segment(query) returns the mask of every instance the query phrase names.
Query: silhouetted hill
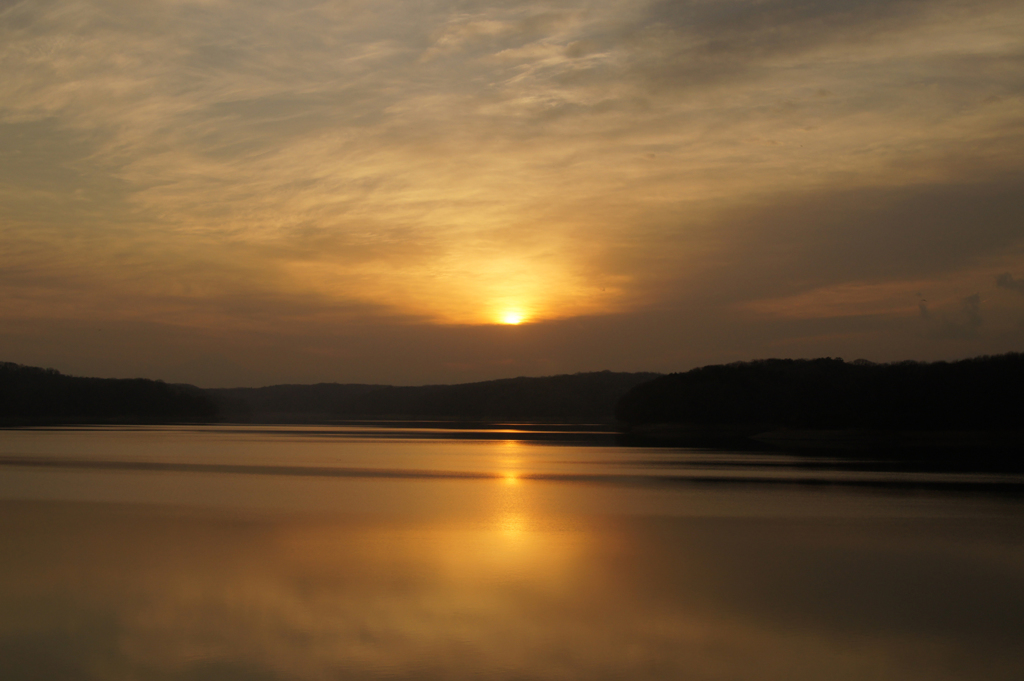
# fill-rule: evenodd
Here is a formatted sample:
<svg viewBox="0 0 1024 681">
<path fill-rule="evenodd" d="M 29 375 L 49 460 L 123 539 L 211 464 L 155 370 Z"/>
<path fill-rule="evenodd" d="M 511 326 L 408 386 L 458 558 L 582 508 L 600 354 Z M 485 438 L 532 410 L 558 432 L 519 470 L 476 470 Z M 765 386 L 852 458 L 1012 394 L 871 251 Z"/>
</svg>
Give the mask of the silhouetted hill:
<svg viewBox="0 0 1024 681">
<path fill-rule="evenodd" d="M 465 384 L 406 387 L 379 385 L 325 383 L 310 385 L 280 385 L 267 387 L 205 390 L 189 385 L 174 385 L 146 379 L 107 379 L 66 376 L 54 370 L 0 362 L 0 425 L 20 425 L 73 423 L 154 423 L 223 421 L 234 422 L 292 423 L 355 419 L 412 419 L 480 421 L 492 420 L 519 421 L 612 422 L 614 406 L 629 389 L 659 375 L 652 373 L 614 373 L 609 371 L 537 378 L 524 377 Z"/>
<path fill-rule="evenodd" d="M 348 413 L 361 397 L 370 392 L 390 387 L 382 385 L 321 383 L 309 385 L 287 384 L 256 388 L 211 389 L 207 391 L 218 406 L 221 420 L 232 422 L 314 422 L 339 418 L 335 415 Z"/>
<path fill-rule="evenodd" d="M 840 359 L 791 360 L 775 359 L 710 366 L 663 376 L 629 390 L 616 407 L 616 417 L 636 433 L 719 435 L 745 436 L 780 429 L 876 431 L 880 432 L 961 431 L 1007 432 L 1024 430 L 1024 354 L 1014 353 L 951 362 L 876 364 L 861 360 L 849 364 Z M 1015 436 L 1000 442 L 1019 442 Z M 963 441 L 978 441 L 977 435 Z"/>
<path fill-rule="evenodd" d="M 433 385 L 412 387 L 352 384 L 282 385 L 260 388 L 217 389 L 208 391 L 221 408 L 222 419 L 233 421 L 282 422 L 354 419 L 397 419 L 537 421 L 612 422 L 616 402 L 631 388 L 659 375 L 652 373 L 618 373 L 605 371 L 535 378 L 523 377 L 454 385 Z"/>
<path fill-rule="evenodd" d="M 52 369 L 29 367 L 11 363 L 0 363 L 0 425 L 25 425 L 71 423 L 139 423 L 206 422 L 216 419 L 217 409 L 212 399 L 201 389 L 188 385 L 176 385 L 145 379 L 108 379 L 67 376 Z"/>
</svg>

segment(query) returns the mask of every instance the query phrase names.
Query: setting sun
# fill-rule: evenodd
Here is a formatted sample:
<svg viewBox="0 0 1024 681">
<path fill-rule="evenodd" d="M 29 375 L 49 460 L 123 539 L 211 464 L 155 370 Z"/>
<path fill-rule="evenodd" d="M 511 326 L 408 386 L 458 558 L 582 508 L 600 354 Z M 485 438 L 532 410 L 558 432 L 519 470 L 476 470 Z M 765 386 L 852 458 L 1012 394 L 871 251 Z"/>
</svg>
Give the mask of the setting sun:
<svg viewBox="0 0 1024 681">
<path fill-rule="evenodd" d="M 522 323 L 525 318 L 523 314 L 519 312 L 507 312 L 502 314 L 501 319 L 501 324 L 512 325 L 517 325 Z"/>
</svg>

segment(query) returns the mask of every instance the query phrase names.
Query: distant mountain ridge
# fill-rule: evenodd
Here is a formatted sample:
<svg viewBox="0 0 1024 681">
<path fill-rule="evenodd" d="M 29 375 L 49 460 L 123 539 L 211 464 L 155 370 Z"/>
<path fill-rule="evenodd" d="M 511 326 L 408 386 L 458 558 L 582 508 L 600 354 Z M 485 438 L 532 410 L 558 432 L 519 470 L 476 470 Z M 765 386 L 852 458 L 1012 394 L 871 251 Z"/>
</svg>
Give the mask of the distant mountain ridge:
<svg viewBox="0 0 1024 681">
<path fill-rule="evenodd" d="M 539 377 L 521 377 L 451 385 L 402 386 L 327 383 L 246 388 L 208 389 L 145 379 L 106 379 L 68 376 L 53 370 L 0 362 L 0 426 L 77 423 L 183 423 L 192 422 L 311 423 L 351 420 L 497 421 L 621 424 L 635 435 L 670 426 L 665 432 L 709 433 L 709 443 L 725 433 L 743 438 L 776 430 L 1024 431 L 1024 352 L 947 362 L 901 362 L 886 364 L 825 358 L 811 360 L 775 359 L 707 366 L 676 374 L 596 372 Z"/>
<path fill-rule="evenodd" d="M 110 379 L 69 376 L 55 370 L 0 362 L 0 426 L 108 423 L 200 423 L 209 422 L 274 423 L 317 423 L 357 419 L 566 422 L 571 423 L 613 423 L 615 405 L 630 388 L 659 376 L 655 373 L 619 373 L 608 371 L 541 377 L 522 377 L 453 385 L 403 386 L 325 383 L 306 385 L 280 385 L 257 388 L 201 389 L 195 386 L 145 379 Z"/>
<path fill-rule="evenodd" d="M 622 396 L 633 387 L 658 377 L 656 373 L 623 373 L 604 371 L 544 377 L 521 377 L 452 385 L 402 386 L 324 383 L 311 385 L 281 385 L 256 388 L 212 389 L 207 391 L 216 402 L 224 419 L 236 422 L 284 422 L 359 419 L 411 419 L 489 421 L 556 421 L 610 423 L 614 421 L 614 408 Z"/>
</svg>

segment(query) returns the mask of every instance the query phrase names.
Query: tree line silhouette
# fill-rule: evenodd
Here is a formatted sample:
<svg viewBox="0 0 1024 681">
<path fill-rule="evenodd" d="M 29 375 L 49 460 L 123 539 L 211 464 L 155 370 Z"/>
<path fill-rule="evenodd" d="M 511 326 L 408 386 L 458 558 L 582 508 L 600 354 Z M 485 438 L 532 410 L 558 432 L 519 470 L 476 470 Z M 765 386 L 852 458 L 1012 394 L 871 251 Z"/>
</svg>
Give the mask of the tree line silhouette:
<svg viewBox="0 0 1024 681">
<path fill-rule="evenodd" d="M 280 385 L 257 388 L 208 389 L 145 379 L 105 379 L 68 376 L 54 370 L 0 362 L 0 426 L 72 423 L 154 423 L 199 422 L 318 423 L 355 419 L 402 420 L 523 421 L 612 424 L 615 404 L 631 388 L 659 375 L 652 373 L 618 373 L 607 371 L 535 378 L 523 377 L 454 385 L 403 386 L 325 383 L 310 385 Z"/>
<path fill-rule="evenodd" d="M 218 407 L 210 396 L 195 386 L 172 384 L 146 379 L 107 379 L 68 376 L 54 370 L 26 366 L 5 362 L 0 364 L 0 426 L 87 423 L 142 423 L 209 422 L 218 418 Z"/>
<path fill-rule="evenodd" d="M 809 360 L 771 359 L 709 366 L 663 376 L 631 389 L 616 406 L 616 417 L 629 427 L 657 424 L 686 424 L 696 426 L 733 426 L 753 431 L 777 428 L 814 429 L 983 430 L 1019 430 L 1024 428 L 1024 353 L 1011 353 L 949 362 L 904 362 L 877 364 L 863 360 L 847 362 L 835 357 Z"/>
<path fill-rule="evenodd" d="M 0 362 L 0 425 L 77 423 L 261 422 L 268 423 L 322 422 L 357 419 L 574 422 L 611 423 L 616 419 L 631 433 L 659 424 L 722 429 L 745 436 L 774 429 L 863 429 L 937 431 L 1022 431 L 1024 425 L 1024 354 L 1014 353 L 950 362 L 903 362 L 884 364 L 828 358 L 809 360 L 773 359 L 709 366 L 673 374 L 596 372 L 534 378 L 523 377 L 454 385 L 400 386 L 331 383 L 205 390 L 192 386 L 142 379 L 105 379 L 68 376 L 53 370 Z"/>
</svg>

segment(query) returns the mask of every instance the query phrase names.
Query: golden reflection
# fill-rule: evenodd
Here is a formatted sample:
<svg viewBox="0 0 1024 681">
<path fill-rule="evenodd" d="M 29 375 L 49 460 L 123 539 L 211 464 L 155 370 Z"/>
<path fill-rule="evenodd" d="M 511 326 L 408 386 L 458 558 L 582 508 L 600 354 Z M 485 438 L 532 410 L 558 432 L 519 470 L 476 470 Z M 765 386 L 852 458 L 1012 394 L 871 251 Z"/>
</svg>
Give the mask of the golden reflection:
<svg viewBox="0 0 1024 681">
<path fill-rule="evenodd" d="M 505 440 L 500 443 L 502 457 L 499 463 L 499 468 L 502 481 L 507 485 L 515 485 L 519 483 L 522 466 L 522 460 L 519 455 L 519 451 L 522 447 L 521 443 L 515 440 Z"/>
<path fill-rule="evenodd" d="M 523 515 L 516 513 L 507 513 L 499 517 L 497 525 L 502 535 L 508 539 L 523 539 L 528 530 L 526 519 Z"/>
<path fill-rule="evenodd" d="M 532 505 L 529 488 L 519 483 L 523 467 L 523 461 L 520 455 L 521 443 L 514 440 L 504 440 L 501 446 L 502 457 L 500 463 L 502 488 L 496 498 L 497 512 L 492 531 L 493 540 L 496 544 L 496 554 L 512 551 L 517 561 L 527 559 L 538 550 L 539 537 L 530 526 L 530 516 L 538 511 Z"/>
<path fill-rule="evenodd" d="M 948 521 L 925 520 L 879 537 L 876 523 L 810 523 L 765 525 L 760 519 L 624 518 L 610 524 L 546 515 L 532 484 L 498 494 L 503 506 L 457 516 L 246 516 L 135 506 L 1 502 L 0 545 L 10 559 L 0 562 L 0 652 L 0 677 L 14 681 L 42 678 L 98 678 L 93 669 L 114 670 L 107 678 L 285 678 L 308 681 L 330 678 L 528 678 L 547 681 L 569 678 L 683 678 L 705 681 L 722 678 L 859 679 L 952 681 L 962 669 L 978 670 L 977 678 L 1011 679 L 1023 660 L 1015 639 L 1021 602 L 1018 573 L 989 563 L 1018 534 L 1019 523 L 973 553 L 972 524 L 950 534 Z M 927 575 L 937 556 L 955 572 L 942 578 L 973 585 L 967 620 L 958 611 L 926 610 L 911 596 L 883 588 Z M 838 555 L 859 578 L 834 590 L 826 579 Z M 945 653 L 935 655 L 935 616 L 949 642 Z M 891 572 L 874 578 L 868 567 L 887 557 Z M 976 653 L 980 625 L 995 643 Z"/>
</svg>

